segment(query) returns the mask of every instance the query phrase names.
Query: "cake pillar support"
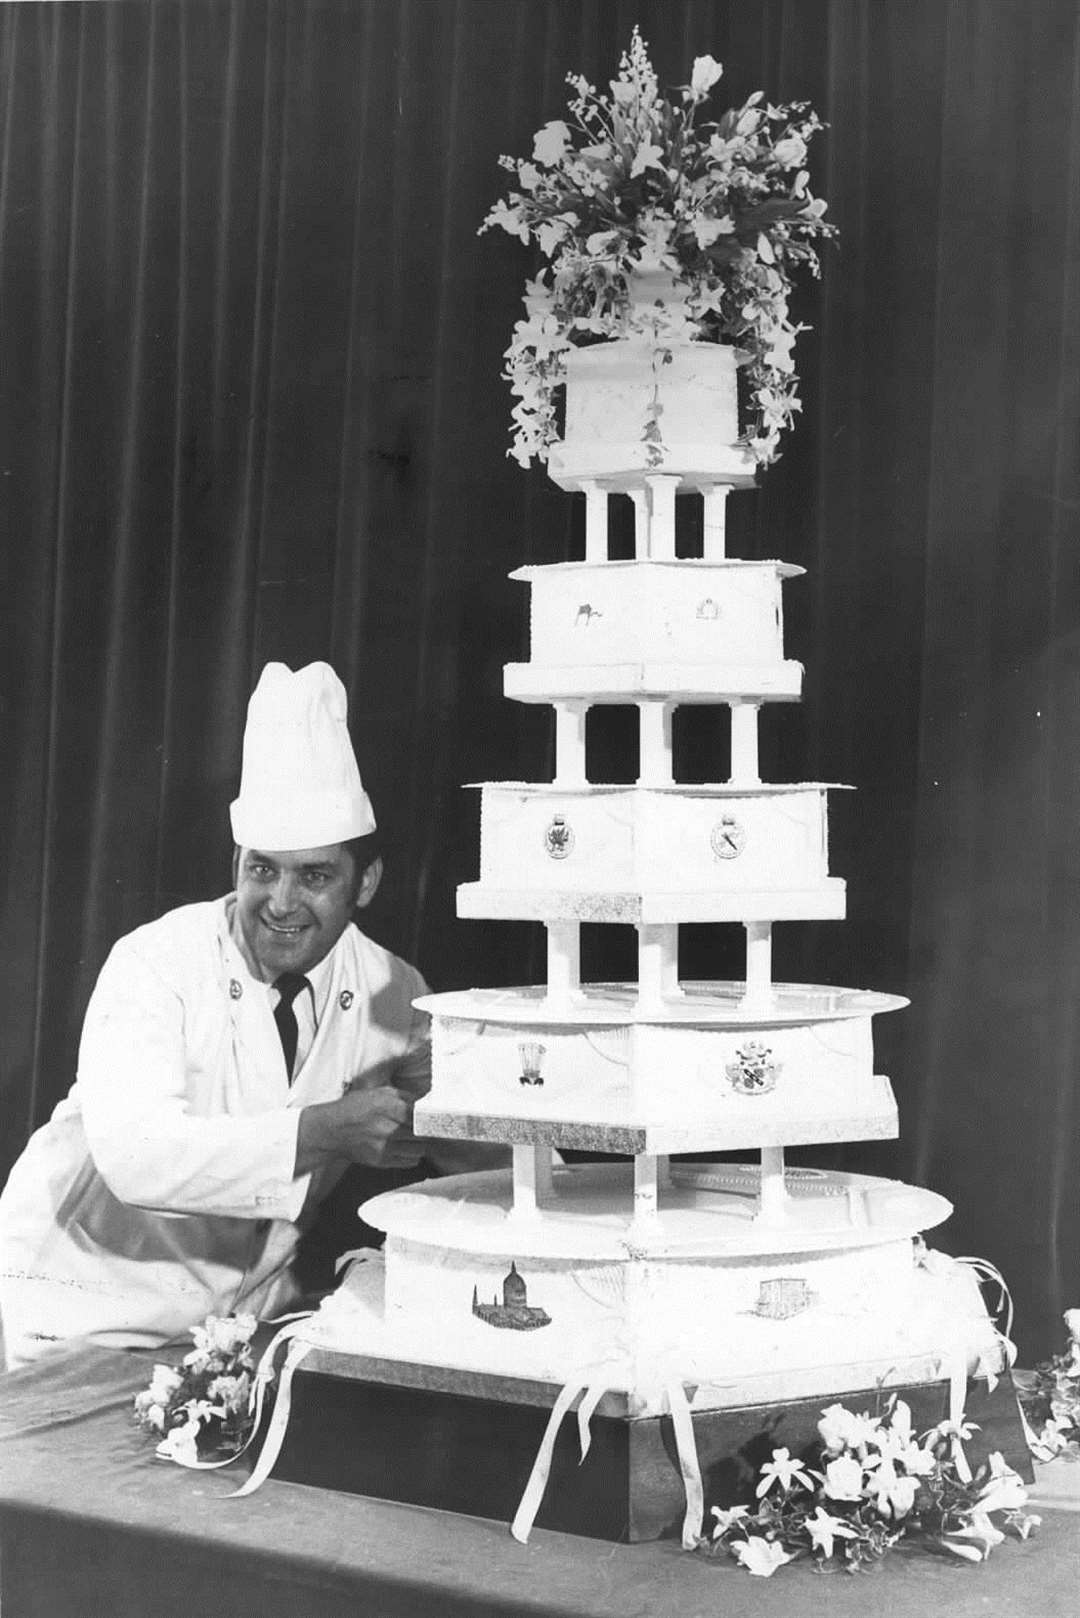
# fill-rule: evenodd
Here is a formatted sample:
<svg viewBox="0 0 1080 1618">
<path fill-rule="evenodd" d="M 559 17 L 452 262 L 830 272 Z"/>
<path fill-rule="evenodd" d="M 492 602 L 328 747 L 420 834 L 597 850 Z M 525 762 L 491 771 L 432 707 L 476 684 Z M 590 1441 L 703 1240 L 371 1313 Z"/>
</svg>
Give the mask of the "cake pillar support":
<svg viewBox="0 0 1080 1618">
<path fill-rule="evenodd" d="M 592 479 L 582 483 L 586 501 L 585 552 L 585 561 L 605 561 L 608 555 L 608 495 L 601 485 Z"/>
<path fill-rule="evenodd" d="M 742 1006 L 747 1009 L 764 1009 L 770 1006 L 773 999 L 772 986 L 772 923 L 768 921 L 749 921 L 744 924 L 746 935 L 746 980 Z"/>
<path fill-rule="evenodd" d="M 638 784 L 644 786 L 664 786 L 673 784 L 672 759 L 672 725 L 675 703 L 650 701 L 639 703 L 639 745 L 640 751 Z"/>
<path fill-rule="evenodd" d="M 703 502 L 703 560 L 716 561 L 726 559 L 726 503 L 731 490 L 731 484 L 711 484 L 702 486 Z"/>
<path fill-rule="evenodd" d="M 659 1212 L 659 1157 L 650 1153 L 638 1153 L 634 1159 L 634 1223 L 638 1225 L 651 1223 L 657 1219 Z"/>
<path fill-rule="evenodd" d="M 551 1193 L 552 1183 L 551 1150 L 549 1146 L 535 1143 L 513 1144 L 513 1203 L 511 1215 L 514 1219 L 531 1219 L 536 1217 L 539 1199 Z"/>
<path fill-rule="evenodd" d="M 580 985 L 580 924 L 573 921 L 547 922 L 547 1000 L 551 1006 L 567 1008 Z"/>
<path fill-rule="evenodd" d="M 634 510 L 634 554 L 636 559 L 642 559 L 649 555 L 649 513 L 646 492 L 643 488 L 637 487 L 628 491 Z"/>
<path fill-rule="evenodd" d="M 638 953 L 638 1005 L 644 1010 L 657 1010 L 679 994 L 678 970 L 678 924 L 649 925 L 643 924 L 638 927 L 639 942 Z"/>
<path fill-rule="evenodd" d="M 582 702 L 561 702 L 554 704 L 556 720 L 555 755 L 555 774 L 554 783 L 563 786 L 578 786 L 587 784 L 586 763 L 586 720 L 589 704 Z"/>
<path fill-rule="evenodd" d="M 760 781 L 758 750 L 758 705 L 753 703 L 733 702 L 731 706 L 731 742 L 730 781 L 757 785 Z"/>
<path fill-rule="evenodd" d="M 784 1151 L 782 1147 L 767 1147 L 762 1149 L 759 1207 L 759 1219 L 763 1224 L 781 1225 L 787 1222 L 788 1202 L 785 1179 Z"/>
<path fill-rule="evenodd" d="M 651 559 L 673 560 L 675 556 L 676 525 L 675 518 L 676 492 L 681 479 L 676 476 L 656 474 L 644 477 L 649 493 L 650 517 L 648 535 L 648 554 Z"/>
</svg>

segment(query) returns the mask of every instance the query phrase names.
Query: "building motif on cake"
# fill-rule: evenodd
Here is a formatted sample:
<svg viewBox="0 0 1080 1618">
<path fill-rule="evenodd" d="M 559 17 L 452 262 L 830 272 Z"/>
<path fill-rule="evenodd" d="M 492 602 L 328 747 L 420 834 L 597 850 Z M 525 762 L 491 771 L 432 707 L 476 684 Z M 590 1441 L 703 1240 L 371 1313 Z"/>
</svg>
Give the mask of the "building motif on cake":
<svg viewBox="0 0 1080 1618">
<path fill-rule="evenodd" d="M 761 1280 L 758 1299 L 751 1313 L 770 1320 L 787 1320 L 803 1313 L 812 1306 L 816 1300 L 805 1279 L 800 1277 L 778 1277 Z"/>
<path fill-rule="evenodd" d="M 495 1299 L 489 1304 L 480 1303 L 477 1285 L 473 1287 L 472 1313 L 479 1319 L 496 1328 L 518 1331 L 531 1331 L 551 1324 L 551 1318 L 545 1310 L 528 1304 L 526 1283 L 513 1262 L 503 1284 L 503 1297 L 501 1305 Z"/>
</svg>

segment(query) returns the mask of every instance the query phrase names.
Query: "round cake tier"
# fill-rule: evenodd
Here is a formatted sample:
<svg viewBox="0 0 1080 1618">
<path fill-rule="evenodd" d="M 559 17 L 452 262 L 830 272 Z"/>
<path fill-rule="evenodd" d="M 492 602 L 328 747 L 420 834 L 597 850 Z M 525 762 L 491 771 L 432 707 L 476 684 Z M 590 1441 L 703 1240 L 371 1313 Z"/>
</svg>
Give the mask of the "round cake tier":
<svg viewBox="0 0 1080 1618">
<path fill-rule="evenodd" d="M 843 915 L 843 889 L 828 885 L 827 784 L 776 784 L 564 785 L 556 783 L 485 783 L 481 790 L 480 884 L 468 891 L 473 916 L 480 895 L 574 893 L 606 899 L 610 894 L 685 894 L 708 909 L 704 919 L 744 919 L 742 895 L 771 894 L 770 918 L 799 917 L 805 894 L 832 901 L 825 914 Z"/>
<path fill-rule="evenodd" d="M 728 345 L 629 338 L 571 350 L 567 357 L 565 439 L 551 450 L 547 470 L 561 486 L 575 486 L 578 479 L 609 478 L 627 472 L 682 474 L 695 480 L 717 480 L 751 484 L 757 465 L 751 452 L 739 443 L 735 350 Z"/>
<path fill-rule="evenodd" d="M 947 1202 L 894 1182 L 800 1171 L 789 1175 L 791 1225 L 767 1234 L 745 1214 L 756 1194 L 753 1171 L 737 1165 L 681 1166 L 651 1237 L 625 1222 L 632 1177 L 628 1165 L 582 1165 L 554 1171 L 554 1201 L 529 1220 L 511 1213 L 509 1174 L 468 1175 L 385 1194 L 363 1205 L 364 1219 L 388 1232 L 385 1253 L 358 1264 L 305 1331 L 325 1349 L 559 1386 L 576 1380 L 628 1394 L 634 1415 L 661 1412 L 665 1382 L 686 1382 L 694 1408 L 703 1409 L 940 1378 L 1003 1363 L 972 1272 L 913 1241 L 913 1233 L 948 1216 Z M 851 1208 L 860 1207 L 867 1223 L 851 1225 Z"/>
<path fill-rule="evenodd" d="M 736 1260 L 802 1256 L 894 1245 L 942 1223 L 952 1213 L 951 1203 L 936 1193 L 888 1179 L 828 1170 L 788 1166 L 784 1175 L 787 1206 L 782 1224 L 756 1218 L 761 1182 L 760 1166 L 720 1162 L 672 1163 L 671 1182 L 661 1193 L 661 1212 L 646 1221 L 635 1218 L 632 1163 L 577 1164 L 554 1169 L 552 1193 L 534 1213 L 520 1218 L 514 1210 L 511 1171 L 497 1170 L 447 1177 L 379 1194 L 362 1205 L 363 1219 L 389 1236 L 416 1242 L 436 1241 L 459 1252 L 507 1260 L 674 1260 L 706 1256 Z"/>
<path fill-rule="evenodd" d="M 540 989 L 480 990 L 423 997 L 417 1004 L 433 1016 L 433 1076 L 431 1092 L 415 1106 L 415 1132 L 422 1135 L 626 1153 L 717 1150 L 895 1137 L 897 1108 L 887 1079 L 873 1072 L 871 1016 L 906 1004 L 901 998 L 860 991 L 780 984 L 768 1005 L 743 1003 L 744 985 L 689 983 L 659 1008 L 640 1005 L 636 985 L 588 985 L 556 1005 Z"/>
</svg>

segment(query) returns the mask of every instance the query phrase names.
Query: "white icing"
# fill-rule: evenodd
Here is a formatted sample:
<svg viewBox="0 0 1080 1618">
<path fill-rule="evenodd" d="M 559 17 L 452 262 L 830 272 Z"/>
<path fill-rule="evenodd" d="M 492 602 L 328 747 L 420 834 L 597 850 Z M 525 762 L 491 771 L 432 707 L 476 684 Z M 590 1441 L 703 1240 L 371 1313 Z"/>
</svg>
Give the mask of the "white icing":
<svg viewBox="0 0 1080 1618">
<path fill-rule="evenodd" d="M 485 886 L 599 892 L 692 890 L 699 894 L 736 895 L 744 891 L 805 892 L 827 881 L 827 789 L 814 784 L 745 790 L 686 786 L 669 788 L 613 787 L 568 788 L 492 783 L 482 787 L 480 879 Z"/>
</svg>

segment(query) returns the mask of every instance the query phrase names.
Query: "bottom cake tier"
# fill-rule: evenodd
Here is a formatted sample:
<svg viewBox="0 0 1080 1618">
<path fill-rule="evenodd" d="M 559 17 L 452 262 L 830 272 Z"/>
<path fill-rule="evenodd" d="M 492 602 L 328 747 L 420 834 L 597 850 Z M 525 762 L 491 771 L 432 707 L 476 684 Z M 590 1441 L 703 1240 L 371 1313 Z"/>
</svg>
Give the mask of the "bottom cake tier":
<svg viewBox="0 0 1080 1618">
<path fill-rule="evenodd" d="M 525 1219 L 514 1214 L 509 1171 L 455 1177 L 381 1195 L 363 1206 L 364 1219 L 387 1232 L 385 1253 L 355 1266 L 309 1327 L 308 1336 L 327 1349 L 505 1379 L 508 1390 L 526 1380 L 563 1385 L 576 1380 L 626 1394 L 630 1414 L 659 1412 L 671 1381 L 694 1384 L 691 1405 L 702 1410 L 766 1398 L 791 1398 L 940 1376 L 954 1379 L 1002 1367 L 1002 1343 L 987 1315 L 976 1277 L 966 1265 L 925 1249 L 918 1234 L 951 1211 L 943 1198 L 889 1181 L 808 1170 L 789 1171 L 789 1213 L 782 1224 L 765 1227 L 754 1216 L 757 1170 L 744 1165 L 676 1165 L 663 1210 L 646 1228 L 632 1219 L 632 1164 L 582 1164 L 556 1170 L 551 1204 Z"/>
</svg>

